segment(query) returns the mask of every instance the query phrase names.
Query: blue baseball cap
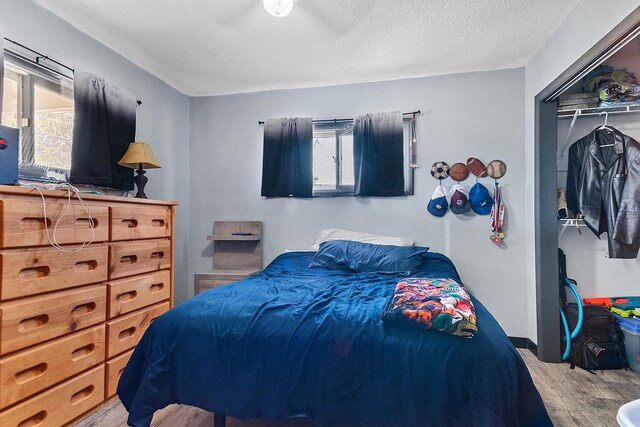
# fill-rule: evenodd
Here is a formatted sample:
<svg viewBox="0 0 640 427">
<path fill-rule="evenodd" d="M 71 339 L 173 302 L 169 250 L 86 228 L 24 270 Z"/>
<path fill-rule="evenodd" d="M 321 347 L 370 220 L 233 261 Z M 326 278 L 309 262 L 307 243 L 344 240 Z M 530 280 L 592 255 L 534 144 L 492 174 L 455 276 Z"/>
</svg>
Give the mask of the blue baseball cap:
<svg viewBox="0 0 640 427">
<path fill-rule="evenodd" d="M 436 187 L 436 188 L 430 200 L 427 205 L 427 211 L 433 215 L 437 217 L 441 217 L 445 215 L 449 207 L 448 202 L 446 196 L 446 189 L 440 185 Z"/>
<path fill-rule="evenodd" d="M 475 183 L 472 187 L 469 194 L 469 199 L 471 207 L 476 214 L 481 215 L 487 215 L 490 213 L 493 203 L 493 199 L 487 188 L 483 185 L 479 183 Z"/>
</svg>

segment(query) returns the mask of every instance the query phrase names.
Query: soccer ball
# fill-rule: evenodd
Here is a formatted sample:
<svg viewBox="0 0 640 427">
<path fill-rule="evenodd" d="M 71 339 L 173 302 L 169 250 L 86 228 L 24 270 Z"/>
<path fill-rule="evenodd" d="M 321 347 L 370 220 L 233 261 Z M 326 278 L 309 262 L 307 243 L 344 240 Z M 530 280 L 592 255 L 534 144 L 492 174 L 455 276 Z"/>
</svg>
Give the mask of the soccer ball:
<svg viewBox="0 0 640 427">
<path fill-rule="evenodd" d="M 445 179 L 449 177 L 449 172 L 450 166 L 445 162 L 439 161 L 441 162 L 435 162 L 432 166 L 431 170 L 431 174 L 435 179 L 439 179 L 440 180 Z"/>
</svg>

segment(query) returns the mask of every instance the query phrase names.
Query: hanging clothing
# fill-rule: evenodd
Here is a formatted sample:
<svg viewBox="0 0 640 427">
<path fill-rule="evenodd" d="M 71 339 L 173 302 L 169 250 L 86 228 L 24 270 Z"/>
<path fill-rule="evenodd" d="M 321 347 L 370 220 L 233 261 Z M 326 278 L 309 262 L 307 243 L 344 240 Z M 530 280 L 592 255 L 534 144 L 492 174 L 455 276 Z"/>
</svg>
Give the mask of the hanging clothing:
<svg viewBox="0 0 640 427">
<path fill-rule="evenodd" d="M 596 129 L 572 145 L 569 150 L 569 159 L 566 198 L 569 209 L 576 215 L 580 214 L 588 228 L 598 237 L 606 231 L 608 235 L 609 258 L 636 258 L 640 247 L 640 156 L 640 144 L 632 138 L 611 127 Z"/>
</svg>

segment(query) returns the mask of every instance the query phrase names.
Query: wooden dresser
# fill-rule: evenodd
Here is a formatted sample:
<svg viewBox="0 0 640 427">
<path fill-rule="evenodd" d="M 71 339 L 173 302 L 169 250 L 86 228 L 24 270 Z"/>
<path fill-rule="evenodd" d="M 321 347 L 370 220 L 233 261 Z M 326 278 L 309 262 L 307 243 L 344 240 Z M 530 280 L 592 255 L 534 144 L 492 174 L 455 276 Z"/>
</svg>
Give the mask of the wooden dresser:
<svg viewBox="0 0 640 427">
<path fill-rule="evenodd" d="M 94 221 L 93 243 L 78 251 L 79 244 L 90 239 L 92 234 L 88 215 L 75 197 L 67 210 L 67 191 L 45 191 L 47 219 L 44 217 L 42 198 L 36 190 L 25 187 L 0 186 L 0 427 L 57 426 L 68 424 L 115 394 L 118 380 L 135 346 L 150 323 L 173 306 L 173 223 L 175 202 L 159 201 L 96 195 L 83 195 Z M 50 245 L 45 232 L 45 220 L 52 238 L 57 219 L 66 211 L 55 233 L 57 243 L 70 251 L 60 251 Z"/>
</svg>

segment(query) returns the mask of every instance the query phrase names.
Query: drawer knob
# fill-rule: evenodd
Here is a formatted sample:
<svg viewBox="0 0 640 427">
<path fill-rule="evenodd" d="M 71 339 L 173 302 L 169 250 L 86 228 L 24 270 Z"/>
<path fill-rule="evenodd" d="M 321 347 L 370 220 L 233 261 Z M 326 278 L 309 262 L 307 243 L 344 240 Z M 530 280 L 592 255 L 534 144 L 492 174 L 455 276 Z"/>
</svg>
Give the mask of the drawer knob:
<svg viewBox="0 0 640 427">
<path fill-rule="evenodd" d="M 35 427 L 39 426 L 43 424 L 47 416 L 47 412 L 43 410 L 20 422 L 17 427 Z"/>
<path fill-rule="evenodd" d="M 128 228 L 134 228 L 138 227 L 138 221 L 134 219 L 124 219 L 120 222 Z"/>
<path fill-rule="evenodd" d="M 99 263 L 95 260 L 90 260 L 88 261 L 83 261 L 77 262 L 74 266 L 74 271 L 77 273 L 81 273 L 91 271 L 96 269 Z"/>
<path fill-rule="evenodd" d="M 156 251 L 158 252 L 153 252 L 150 257 L 151 259 L 155 259 L 160 260 L 164 258 L 164 252 L 162 251 Z"/>
<path fill-rule="evenodd" d="M 137 291 L 133 290 L 135 291 L 130 291 L 125 293 L 119 294 L 118 294 L 117 298 L 119 302 L 124 302 L 132 300 L 136 298 L 137 296 Z"/>
<path fill-rule="evenodd" d="M 72 395 L 69 402 L 73 406 L 74 406 L 86 400 L 91 397 L 95 390 L 95 386 L 94 385 L 90 385 Z"/>
<path fill-rule="evenodd" d="M 71 359 L 73 362 L 77 362 L 77 361 L 86 357 L 90 355 L 94 352 L 95 348 L 95 344 L 92 343 L 74 350 L 71 355 Z"/>
<path fill-rule="evenodd" d="M 49 320 L 48 314 L 40 315 L 21 320 L 18 326 L 19 331 L 25 333 L 39 328 L 44 326 Z"/>
<path fill-rule="evenodd" d="M 98 226 L 98 222 L 96 219 L 92 218 L 76 218 L 75 223 L 76 228 L 94 228 Z"/>
<path fill-rule="evenodd" d="M 136 328 L 134 327 L 130 327 L 120 332 L 118 336 L 118 340 L 122 341 L 134 335 L 136 330 Z"/>
<path fill-rule="evenodd" d="M 151 226 L 154 227 L 164 227 L 165 225 L 165 220 L 163 219 L 153 219 L 151 222 Z"/>
<path fill-rule="evenodd" d="M 96 303 L 94 302 L 90 302 L 84 304 L 78 305 L 74 307 L 71 313 L 72 317 L 76 318 L 89 313 L 93 312 L 96 308 Z"/>
<path fill-rule="evenodd" d="M 22 269 L 18 274 L 19 278 L 27 280 L 31 280 L 49 276 L 50 272 L 50 267 L 46 266 L 40 266 L 38 267 L 33 267 Z"/>
<path fill-rule="evenodd" d="M 25 217 L 20 220 L 20 228 L 25 231 L 37 231 L 45 229 L 45 218 L 39 217 Z M 50 219 L 46 217 L 46 227 L 51 227 L 52 223 Z"/>
<path fill-rule="evenodd" d="M 37 378 L 42 376 L 46 371 L 48 367 L 46 363 L 41 363 L 37 365 L 24 370 L 19 372 L 15 374 L 15 382 L 20 385 L 22 385 Z"/>
<path fill-rule="evenodd" d="M 137 256 L 135 255 L 128 255 L 120 258 L 120 263 L 123 264 L 133 264 L 137 262 Z"/>
<path fill-rule="evenodd" d="M 150 286 L 150 292 L 153 293 L 161 292 L 164 287 L 164 283 L 155 283 Z"/>
</svg>

